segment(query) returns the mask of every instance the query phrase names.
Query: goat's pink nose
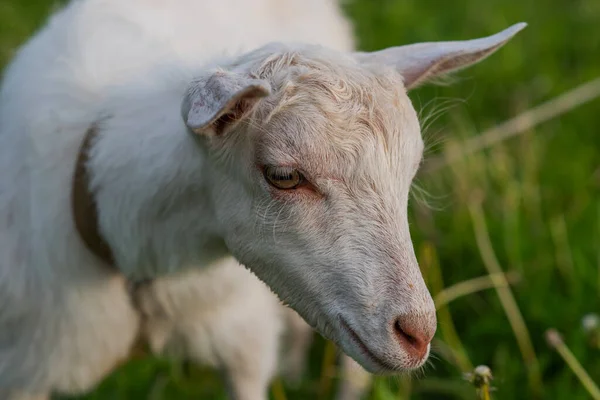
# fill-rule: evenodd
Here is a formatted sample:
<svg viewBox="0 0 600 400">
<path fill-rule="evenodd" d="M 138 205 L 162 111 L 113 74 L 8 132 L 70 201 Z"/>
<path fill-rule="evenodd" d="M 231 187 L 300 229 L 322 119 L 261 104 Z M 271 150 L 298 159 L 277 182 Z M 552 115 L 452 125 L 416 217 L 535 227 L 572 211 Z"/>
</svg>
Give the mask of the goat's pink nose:
<svg viewBox="0 0 600 400">
<path fill-rule="evenodd" d="M 395 320 L 394 327 L 394 333 L 401 346 L 410 356 L 420 360 L 427 354 L 429 344 L 433 338 L 436 330 L 436 320 L 435 315 L 431 316 L 423 315 L 402 315 Z"/>
</svg>

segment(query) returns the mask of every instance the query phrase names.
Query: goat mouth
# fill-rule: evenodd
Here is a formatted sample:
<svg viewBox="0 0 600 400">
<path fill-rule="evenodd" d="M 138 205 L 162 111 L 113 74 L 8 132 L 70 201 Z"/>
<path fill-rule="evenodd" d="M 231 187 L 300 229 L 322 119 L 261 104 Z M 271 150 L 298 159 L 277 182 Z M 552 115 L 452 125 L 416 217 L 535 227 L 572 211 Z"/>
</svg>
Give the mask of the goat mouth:
<svg viewBox="0 0 600 400">
<path fill-rule="evenodd" d="M 402 372 L 404 369 L 396 365 L 394 365 L 376 356 L 362 340 L 360 337 L 350 326 L 342 317 L 339 317 L 340 323 L 343 329 L 348 335 L 352 341 L 360 350 L 363 355 L 373 364 L 377 367 L 378 371 L 375 372 L 381 374 L 386 373 Z"/>
</svg>

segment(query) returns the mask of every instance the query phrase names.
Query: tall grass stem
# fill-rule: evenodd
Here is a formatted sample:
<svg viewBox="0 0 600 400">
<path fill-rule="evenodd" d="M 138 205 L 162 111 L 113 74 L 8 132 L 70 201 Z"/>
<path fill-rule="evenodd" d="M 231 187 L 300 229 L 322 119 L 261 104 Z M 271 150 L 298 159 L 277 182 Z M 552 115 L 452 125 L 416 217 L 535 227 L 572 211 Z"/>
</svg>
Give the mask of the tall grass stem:
<svg viewBox="0 0 600 400">
<path fill-rule="evenodd" d="M 468 205 L 469 210 L 474 227 L 476 242 L 484 264 L 489 274 L 494 277 L 493 281 L 502 306 L 504 309 L 512 329 L 514 333 L 528 372 L 529 383 L 532 390 L 539 397 L 543 390 L 543 385 L 538 362 L 534 350 L 531 338 L 523 317 L 519 309 L 505 276 L 494 252 L 490 239 L 484 213 L 481 204 L 481 199 L 477 199 L 473 198 Z"/>
<path fill-rule="evenodd" d="M 594 400 L 600 400 L 600 390 L 564 342 L 559 332 L 554 329 L 549 329 L 546 333 L 546 337 L 548 344 L 556 350 L 576 376 Z"/>
</svg>

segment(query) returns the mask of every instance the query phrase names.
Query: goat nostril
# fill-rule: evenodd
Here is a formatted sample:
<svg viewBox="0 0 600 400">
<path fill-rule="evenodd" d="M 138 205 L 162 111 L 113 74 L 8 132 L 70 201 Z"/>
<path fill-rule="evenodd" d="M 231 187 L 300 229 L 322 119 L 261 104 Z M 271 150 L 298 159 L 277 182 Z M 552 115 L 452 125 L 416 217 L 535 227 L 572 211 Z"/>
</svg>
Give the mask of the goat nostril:
<svg viewBox="0 0 600 400">
<path fill-rule="evenodd" d="M 403 330 L 398 320 L 396 323 L 396 329 L 399 334 L 403 336 L 403 337 L 407 342 L 413 346 L 418 346 L 418 339 L 410 335 L 410 334 Z"/>
<path fill-rule="evenodd" d="M 412 356 L 418 358 L 422 358 L 427 352 L 429 343 L 431 339 L 423 330 L 419 329 L 419 326 L 412 322 L 410 318 L 404 319 L 399 317 L 394 324 L 394 328 L 395 334 L 402 348 Z"/>
</svg>

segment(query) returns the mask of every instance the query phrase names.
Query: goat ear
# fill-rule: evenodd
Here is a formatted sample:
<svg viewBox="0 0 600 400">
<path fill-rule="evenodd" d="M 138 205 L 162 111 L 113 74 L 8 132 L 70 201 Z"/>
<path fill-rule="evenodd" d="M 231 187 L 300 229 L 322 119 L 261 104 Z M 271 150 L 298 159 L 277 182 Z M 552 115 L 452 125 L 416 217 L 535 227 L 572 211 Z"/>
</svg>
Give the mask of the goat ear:
<svg viewBox="0 0 600 400">
<path fill-rule="evenodd" d="M 419 43 L 391 48 L 369 53 L 363 52 L 354 54 L 361 63 L 373 63 L 384 64 L 396 67 L 399 73 L 403 76 L 406 89 L 411 89 L 432 78 L 464 68 L 483 60 L 501 47 L 517 33 L 528 25 L 525 23 L 518 23 L 494 35 L 482 38 L 464 41 L 433 42 Z"/>
<path fill-rule="evenodd" d="M 218 135 L 224 132 L 227 128 L 240 121 L 255 105 L 260 98 L 267 96 L 272 92 L 268 81 L 252 78 L 246 75 L 223 71 L 217 71 L 204 77 L 197 78 L 188 88 L 181 107 L 182 116 L 187 126 L 194 132 L 199 134 Z"/>
</svg>

